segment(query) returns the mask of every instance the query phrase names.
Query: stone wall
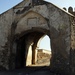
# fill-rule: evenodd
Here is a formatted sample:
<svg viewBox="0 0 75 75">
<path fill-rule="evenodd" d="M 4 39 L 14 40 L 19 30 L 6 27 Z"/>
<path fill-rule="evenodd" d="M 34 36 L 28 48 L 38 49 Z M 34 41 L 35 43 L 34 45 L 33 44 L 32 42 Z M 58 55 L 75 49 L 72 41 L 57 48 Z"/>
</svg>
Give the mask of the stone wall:
<svg viewBox="0 0 75 75">
<path fill-rule="evenodd" d="M 6 12 L 0 15 L 0 66 L 4 65 L 2 66 L 5 67 L 7 69 L 8 69 L 8 65 L 7 65 L 9 61 L 8 61 L 10 53 L 10 43 L 9 45 L 10 39 L 11 29 L 11 25 L 14 19 L 13 9 L 11 9 Z"/>
<path fill-rule="evenodd" d="M 1 56 L 0 61 L 0 65 L 6 68 L 7 69 L 14 69 L 15 67 L 15 58 L 16 54 L 13 47 L 14 47 L 14 45 L 15 41 L 24 36 L 24 37 L 28 37 L 27 33 L 28 34 L 37 31 L 35 32 L 39 32 L 40 33 L 36 35 L 40 35 L 38 36 L 40 37 L 36 36 L 38 37 L 35 36 L 36 39 L 35 39 L 34 43 L 36 42 L 36 44 L 41 37 L 42 36 L 46 34 L 47 35 L 51 38 L 52 57 L 51 60 L 51 69 L 54 70 L 62 72 L 66 69 L 67 73 L 69 71 L 69 67 L 68 69 L 70 63 L 69 62 L 69 57 L 71 45 L 71 25 L 72 21 L 71 21 L 74 16 L 61 9 L 54 5 L 50 3 L 44 1 L 43 4 L 33 5 L 35 6 L 28 5 L 30 4 L 30 0 L 26 0 L 24 1 L 1 15 L 0 16 L 0 37 L 1 35 L 0 40 L 0 58 Z M 30 42 L 26 43 L 26 49 L 27 49 L 29 45 L 27 44 Z M 42 34 L 41 36 L 40 34 L 41 32 Z M 21 40 L 23 41 L 26 39 L 22 40 L 24 39 Z M 31 36 L 33 38 L 34 36 Z M 16 48 L 15 49 L 16 51 Z"/>
</svg>

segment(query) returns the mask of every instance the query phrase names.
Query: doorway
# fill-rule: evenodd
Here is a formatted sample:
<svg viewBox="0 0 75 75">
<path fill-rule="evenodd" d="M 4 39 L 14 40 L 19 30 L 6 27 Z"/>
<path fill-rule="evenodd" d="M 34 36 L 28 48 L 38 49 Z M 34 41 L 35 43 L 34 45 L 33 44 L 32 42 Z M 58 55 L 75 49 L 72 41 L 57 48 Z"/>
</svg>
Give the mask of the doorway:
<svg viewBox="0 0 75 75">
<path fill-rule="evenodd" d="M 50 39 L 48 35 L 43 35 L 45 36 L 42 36 L 38 42 L 37 57 L 37 64 L 35 65 L 40 66 L 49 66 L 50 64 L 50 59 L 52 54 L 51 53 L 51 46 Z"/>
<path fill-rule="evenodd" d="M 38 62 L 38 52 L 39 52 L 39 47 L 40 47 L 40 45 L 38 45 L 40 39 L 41 40 L 43 38 L 48 35 L 47 34 L 43 32 L 39 32 L 39 31 L 32 31 L 32 32 L 28 32 L 29 33 L 23 34 L 22 36 L 20 36 L 20 38 L 16 40 L 16 43 L 17 43 L 17 48 L 16 48 L 17 50 L 16 50 L 16 61 L 15 60 L 16 68 L 23 68 L 28 66 L 33 66 L 34 65 L 34 66 L 46 66 L 46 65 L 41 65 L 41 64 L 40 65 L 36 63 Z M 49 56 L 48 54 L 49 52 L 44 50 L 42 51 L 45 52 L 45 53 L 43 53 L 46 56 L 48 55 Z M 50 58 L 48 60 L 50 61 Z M 48 38 L 48 39 L 50 39 Z M 46 54 L 46 53 L 48 53 Z M 48 65 L 50 65 L 48 64 Z M 45 43 L 46 44 L 46 43 Z M 50 46 L 50 45 L 49 45 Z"/>
</svg>

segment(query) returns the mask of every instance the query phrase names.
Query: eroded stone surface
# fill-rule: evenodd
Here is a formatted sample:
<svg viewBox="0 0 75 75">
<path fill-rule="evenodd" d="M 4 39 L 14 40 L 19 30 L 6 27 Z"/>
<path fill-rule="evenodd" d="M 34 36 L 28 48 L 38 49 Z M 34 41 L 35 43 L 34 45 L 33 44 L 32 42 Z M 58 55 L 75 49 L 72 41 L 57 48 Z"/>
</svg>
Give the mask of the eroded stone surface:
<svg viewBox="0 0 75 75">
<path fill-rule="evenodd" d="M 74 22 L 74 16 L 69 14 L 52 4 L 44 1 L 40 2 L 32 4 L 30 0 L 26 0 L 4 13 L 0 15 L 0 64 L 3 68 L 8 69 L 22 68 L 23 67 L 26 65 L 27 56 L 29 49 L 36 50 L 37 46 L 37 44 L 40 38 L 45 35 L 48 35 L 51 39 L 52 56 L 51 61 L 51 69 L 56 71 L 63 72 L 64 70 L 64 73 L 66 68 L 66 72 L 69 72 L 70 64 L 70 51 L 71 47 L 74 48 L 74 37 L 74 28 L 72 22 Z"/>
</svg>

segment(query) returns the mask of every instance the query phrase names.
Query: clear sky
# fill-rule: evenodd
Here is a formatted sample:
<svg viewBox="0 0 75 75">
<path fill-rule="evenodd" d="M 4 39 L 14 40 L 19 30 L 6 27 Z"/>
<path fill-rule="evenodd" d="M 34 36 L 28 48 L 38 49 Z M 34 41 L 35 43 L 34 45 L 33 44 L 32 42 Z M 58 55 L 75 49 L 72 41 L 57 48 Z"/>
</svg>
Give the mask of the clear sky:
<svg viewBox="0 0 75 75">
<path fill-rule="evenodd" d="M 0 0 L 0 14 L 11 8 L 22 1 L 24 0 Z"/>
<path fill-rule="evenodd" d="M 24 0 L 0 0 L 0 14 L 5 11 L 9 9 L 19 3 L 20 2 Z M 44 0 L 50 2 L 62 8 L 65 7 L 69 8 L 68 7 L 70 6 L 75 7 L 75 0 Z"/>
<path fill-rule="evenodd" d="M 50 47 L 51 43 L 50 45 L 50 39 L 47 35 L 41 40 L 39 48 L 41 49 L 50 50 L 51 50 L 51 45 Z"/>
<path fill-rule="evenodd" d="M 11 8 L 20 2 L 24 0 L 0 0 L 0 14 Z M 70 6 L 72 6 L 74 9 L 75 5 L 75 0 L 44 0 L 50 2 L 60 7 L 61 8 L 65 7 L 68 8 Z M 49 43 L 49 38 L 46 36 L 43 41 L 42 44 L 41 49 L 42 47 L 42 46 L 48 49 L 49 49 L 50 41 Z"/>
<path fill-rule="evenodd" d="M 75 7 L 75 0 L 44 0 L 50 2 L 57 5 L 58 6 L 62 8 L 65 7 L 69 8 L 68 7 L 70 6 Z"/>
</svg>

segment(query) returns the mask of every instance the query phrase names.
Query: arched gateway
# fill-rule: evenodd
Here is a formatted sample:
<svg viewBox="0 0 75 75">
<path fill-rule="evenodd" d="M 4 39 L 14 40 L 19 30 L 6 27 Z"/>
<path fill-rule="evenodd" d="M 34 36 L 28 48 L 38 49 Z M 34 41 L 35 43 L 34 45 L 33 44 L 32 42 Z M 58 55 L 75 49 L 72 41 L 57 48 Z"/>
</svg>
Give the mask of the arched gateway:
<svg viewBox="0 0 75 75">
<path fill-rule="evenodd" d="M 52 56 L 50 61 L 51 61 L 50 69 L 51 71 L 55 71 L 61 73 L 69 73 L 71 70 L 71 73 L 75 72 L 73 71 L 74 67 L 73 68 L 74 63 L 72 59 L 72 49 L 74 49 L 74 37 L 73 33 L 74 21 L 74 17 L 73 15 L 66 12 L 67 11 L 62 10 L 56 6 L 50 3 L 43 1 L 38 1 L 38 3 L 31 3 L 31 0 L 26 1 L 24 1 L 19 4 L 6 12 L 0 15 L 0 26 L 1 30 L 0 35 L 1 35 L 0 40 L 0 64 L 3 68 L 10 69 L 23 68 L 27 65 L 34 64 L 36 62 L 37 58 L 37 44 L 39 40 L 42 36 L 47 35 L 49 36 L 51 40 L 51 44 Z M 46 42 L 45 44 L 47 44 Z M 3 18 L 4 17 L 6 18 Z"/>
</svg>

